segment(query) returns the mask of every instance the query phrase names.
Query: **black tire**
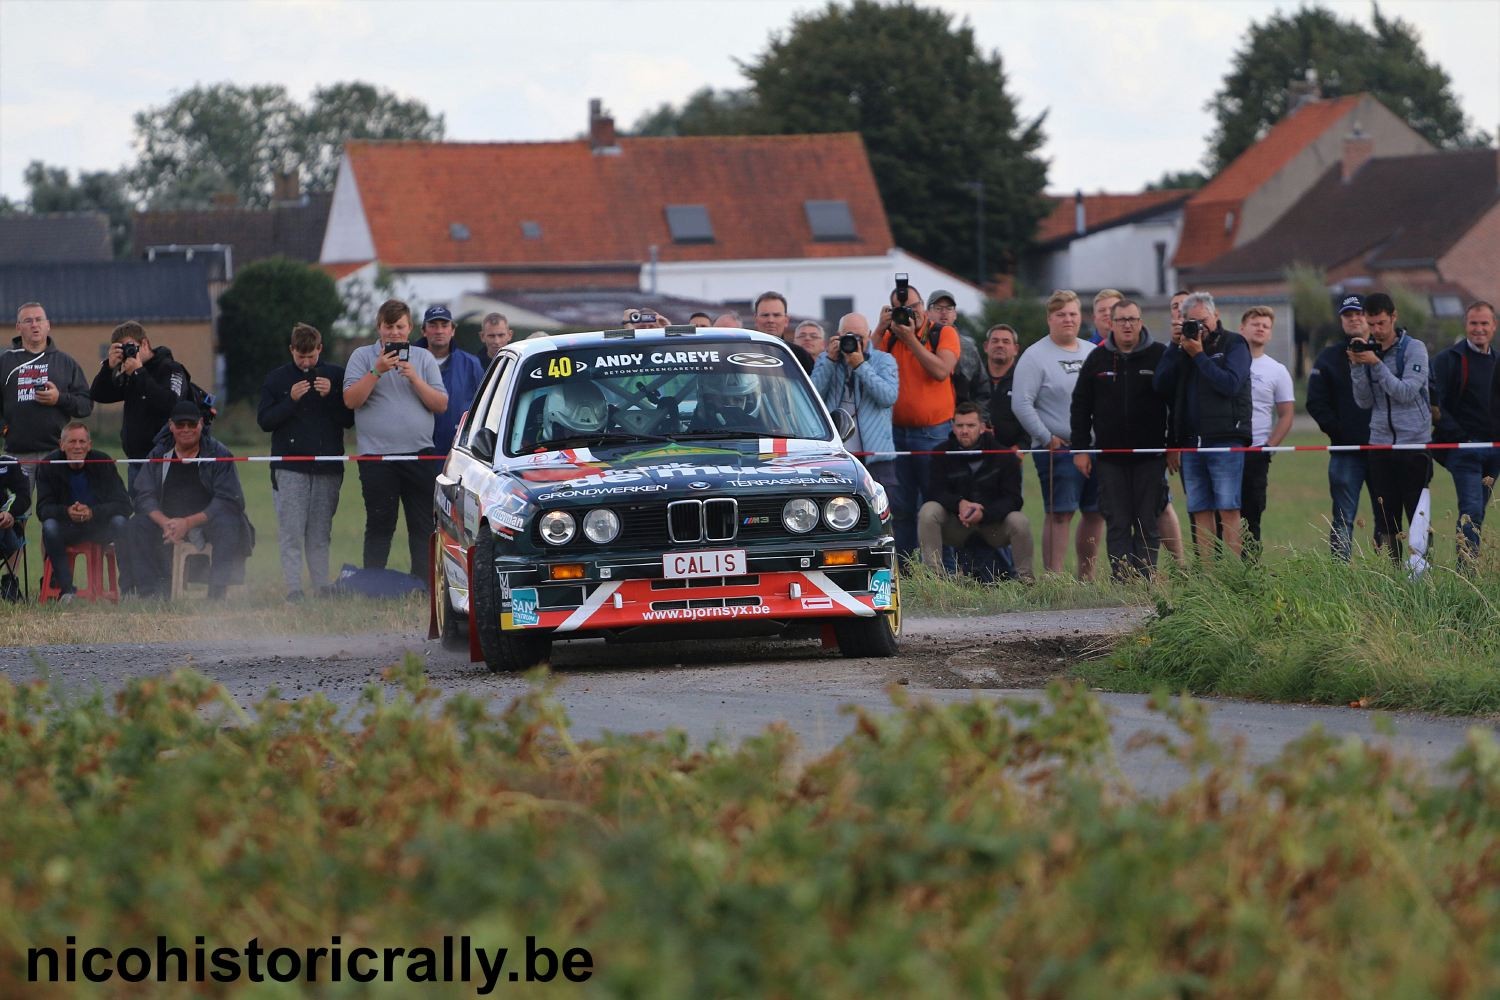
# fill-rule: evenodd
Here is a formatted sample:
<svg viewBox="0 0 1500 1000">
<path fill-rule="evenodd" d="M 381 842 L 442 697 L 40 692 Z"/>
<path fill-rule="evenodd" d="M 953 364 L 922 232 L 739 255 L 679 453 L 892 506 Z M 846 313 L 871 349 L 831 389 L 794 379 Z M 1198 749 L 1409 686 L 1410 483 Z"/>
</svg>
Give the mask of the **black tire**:
<svg viewBox="0 0 1500 1000">
<path fill-rule="evenodd" d="M 469 643 L 464 621 L 452 605 L 444 555 L 440 547 L 435 556 L 436 560 L 435 603 L 440 644 L 444 649 L 456 651 L 468 649 Z"/>
<path fill-rule="evenodd" d="M 883 658 L 895 656 L 900 650 L 887 615 L 879 614 L 872 618 L 854 618 L 836 621 L 834 625 L 835 636 L 841 654 L 851 658 L 870 657 Z"/>
<path fill-rule="evenodd" d="M 470 628 L 475 629 L 481 651 L 488 669 L 493 672 L 519 672 L 528 670 L 549 660 L 551 646 L 551 635 L 505 632 L 500 627 L 500 605 L 498 579 L 494 568 L 495 540 L 487 524 L 481 526 L 474 553 L 474 573 L 470 585 Z"/>
</svg>

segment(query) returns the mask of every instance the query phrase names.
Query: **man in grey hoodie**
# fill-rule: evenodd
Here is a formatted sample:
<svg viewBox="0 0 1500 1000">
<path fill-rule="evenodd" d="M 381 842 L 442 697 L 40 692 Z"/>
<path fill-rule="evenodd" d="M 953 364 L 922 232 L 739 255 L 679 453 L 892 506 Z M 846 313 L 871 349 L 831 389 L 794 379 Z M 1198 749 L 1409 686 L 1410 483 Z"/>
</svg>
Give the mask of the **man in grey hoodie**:
<svg viewBox="0 0 1500 1000">
<path fill-rule="evenodd" d="M 1397 310 L 1389 294 L 1377 293 L 1364 297 L 1369 340 L 1351 339 L 1347 353 L 1351 369 L 1353 395 L 1357 406 L 1371 408 L 1370 445 L 1426 444 L 1432 440 L 1432 419 L 1428 391 L 1429 369 L 1426 345 L 1397 326 Z M 1370 451 L 1369 456 L 1369 482 L 1378 526 L 1393 559 L 1401 561 L 1400 533 L 1403 516 L 1409 524 L 1432 473 L 1432 460 L 1426 450 Z"/>
<path fill-rule="evenodd" d="M 50 336 L 50 323 L 41 304 L 29 301 L 18 309 L 14 347 L 0 355 L 0 414 L 9 426 L 5 436 L 7 450 L 15 457 L 23 460 L 22 467 L 29 480 L 34 480 L 37 459 L 58 448 L 62 428 L 70 419 L 87 417 L 93 408 L 88 379 L 75 359 L 57 349 Z"/>
</svg>

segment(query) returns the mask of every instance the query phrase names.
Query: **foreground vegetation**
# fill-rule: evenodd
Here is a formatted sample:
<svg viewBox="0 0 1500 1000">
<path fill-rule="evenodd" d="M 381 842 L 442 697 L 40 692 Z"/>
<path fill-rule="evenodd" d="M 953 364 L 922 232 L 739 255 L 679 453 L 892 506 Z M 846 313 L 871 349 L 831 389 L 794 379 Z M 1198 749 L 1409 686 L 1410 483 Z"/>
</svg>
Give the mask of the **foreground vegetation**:
<svg viewBox="0 0 1500 1000">
<path fill-rule="evenodd" d="M 1045 703 L 899 704 L 889 717 L 857 716 L 851 736 L 826 757 L 802 762 L 793 736 L 779 726 L 743 743 L 692 749 L 680 733 L 576 744 L 557 705 L 538 689 L 497 717 L 466 696 L 440 703 L 410 659 L 346 718 L 320 697 L 289 703 L 270 698 L 246 717 L 219 688 L 191 673 L 134 682 L 112 699 L 68 703 L 39 683 L 18 688 L 0 679 L 0 996 L 32 995 L 21 956 L 42 945 L 122 947 L 165 935 L 171 942 L 275 946 L 430 944 L 445 933 L 517 948 L 527 934 L 558 949 L 586 947 L 594 960 L 589 982 L 512 988 L 523 995 L 700 996 L 1483 996 L 1500 988 L 1500 747 L 1476 730 L 1442 782 L 1430 783 L 1382 750 L 1313 734 L 1253 771 L 1206 738 L 1202 711 L 1190 704 L 1169 706 L 1160 744 L 1191 776 L 1170 796 L 1138 796 L 1111 765 L 1104 710 L 1079 688 L 1053 687 Z M 275 995 L 363 996 L 371 987 L 325 981 L 279 988 Z M 196 996 L 204 986 L 152 984 L 152 996 Z M 417 988 L 421 995 L 474 995 L 472 985 Z M 46 987 L 47 996 L 94 995 L 83 985 Z M 414 995 L 400 984 L 379 995 Z"/>
</svg>

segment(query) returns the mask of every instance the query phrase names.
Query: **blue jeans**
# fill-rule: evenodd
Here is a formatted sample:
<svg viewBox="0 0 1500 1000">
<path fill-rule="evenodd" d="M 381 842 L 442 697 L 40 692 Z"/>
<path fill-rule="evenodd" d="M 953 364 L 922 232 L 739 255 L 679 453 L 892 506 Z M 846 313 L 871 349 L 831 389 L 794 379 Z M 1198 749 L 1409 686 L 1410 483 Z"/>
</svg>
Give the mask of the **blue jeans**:
<svg viewBox="0 0 1500 1000">
<path fill-rule="evenodd" d="M 1181 472 L 1187 498 L 1187 507 L 1190 514 L 1211 511 L 1238 511 L 1241 506 L 1241 494 L 1245 452 L 1184 452 L 1181 456 Z M 1200 447 L 1225 447 L 1228 442 L 1200 441 Z"/>
<path fill-rule="evenodd" d="M 1458 530 L 1462 538 L 1459 553 L 1460 557 L 1478 557 L 1480 542 L 1480 532 L 1493 488 L 1484 486 L 1483 478 L 1488 477 L 1492 480 L 1500 476 L 1500 452 L 1493 448 L 1456 450 L 1448 454 L 1446 466 L 1454 481 L 1459 511 Z"/>
<path fill-rule="evenodd" d="M 1332 505 L 1330 549 L 1335 556 L 1345 561 L 1350 559 L 1352 525 L 1357 514 L 1361 489 L 1368 485 L 1368 465 L 1366 452 L 1329 452 L 1328 476 Z M 1379 537 L 1378 522 L 1375 536 Z"/>
<path fill-rule="evenodd" d="M 891 505 L 895 539 L 898 553 L 904 557 L 912 555 L 918 548 L 916 515 L 923 501 L 932 459 L 931 455 L 901 455 L 894 461 L 898 488 L 889 497 Z M 951 420 L 939 424 L 923 427 L 892 427 L 896 451 L 933 451 L 948 440 L 951 430 Z"/>
</svg>

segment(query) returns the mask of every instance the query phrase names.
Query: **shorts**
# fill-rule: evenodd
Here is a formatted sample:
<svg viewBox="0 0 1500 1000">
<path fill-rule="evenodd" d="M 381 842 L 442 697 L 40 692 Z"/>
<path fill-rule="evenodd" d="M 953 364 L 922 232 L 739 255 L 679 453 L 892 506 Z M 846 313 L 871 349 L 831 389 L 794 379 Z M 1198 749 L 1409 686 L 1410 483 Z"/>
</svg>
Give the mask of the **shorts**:
<svg viewBox="0 0 1500 1000">
<path fill-rule="evenodd" d="M 1040 482 L 1044 509 L 1048 513 L 1099 512 L 1097 477 L 1084 477 L 1074 464 L 1072 452 L 1068 450 L 1033 453 L 1033 458 Z"/>
<path fill-rule="evenodd" d="M 1198 452 L 1183 452 L 1181 456 L 1181 469 L 1189 512 L 1240 510 L 1245 451 L 1204 453 Z M 1201 447 L 1217 447 L 1213 443 Z"/>
</svg>

